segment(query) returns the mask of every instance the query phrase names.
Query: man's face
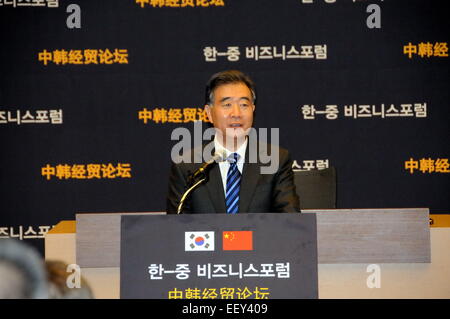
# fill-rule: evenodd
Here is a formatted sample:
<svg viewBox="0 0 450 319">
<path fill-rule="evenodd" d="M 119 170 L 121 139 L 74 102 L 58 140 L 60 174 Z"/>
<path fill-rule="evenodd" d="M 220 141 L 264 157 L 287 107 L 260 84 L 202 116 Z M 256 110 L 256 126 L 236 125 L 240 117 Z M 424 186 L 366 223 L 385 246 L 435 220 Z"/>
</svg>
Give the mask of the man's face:
<svg viewBox="0 0 450 319">
<path fill-rule="evenodd" d="M 255 107 L 253 103 L 253 98 L 250 89 L 243 83 L 232 83 L 222 85 L 216 88 L 213 93 L 214 101 L 212 101 L 213 105 L 206 105 L 205 107 L 208 117 L 218 132 L 218 134 L 223 136 L 225 141 L 228 142 L 230 137 L 235 141 L 246 136 L 253 123 L 253 114 Z"/>
</svg>

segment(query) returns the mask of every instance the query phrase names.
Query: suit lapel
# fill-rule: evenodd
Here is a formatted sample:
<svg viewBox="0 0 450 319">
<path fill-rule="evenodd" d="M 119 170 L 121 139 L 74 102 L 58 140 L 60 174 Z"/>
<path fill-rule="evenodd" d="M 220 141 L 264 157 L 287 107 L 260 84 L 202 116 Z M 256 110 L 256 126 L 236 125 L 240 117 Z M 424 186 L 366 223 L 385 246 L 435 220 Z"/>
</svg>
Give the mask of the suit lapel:
<svg viewBox="0 0 450 319">
<path fill-rule="evenodd" d="M 247 146 L 245 158 L 245 162 L 243 167 L 243 171 L 241 179 L 240 195 L 239 204 L 239 212 L 248 212 L 250 204 L 254 196 L 259 177 L 260 177 L 259 171 L 259 167 L 260 167 L 259 163 L 249 163 L 249 147 Z"/>
<path fill-rule="evenodd" d="M 209 172 L 209 179 L 205 185 L 208 190 L 209 196 L 212 203 L 215 209 L 215 213 L 226 213 L 225 197 L 223 189 L 223 184 L 219 166 L 218 164 L 214 164 L 214 165 Z M 205 157 L 205 161 L 207 161 L 211 158 L 210 153 Z M 215 149 L 213 147 L 212 154 L 215 154 Z"/>
<path fill-rule="evenodd" d="M 219 166 L 220 165 L 216 164 L 211 169 L 209 173 L 209 179 L 206 184 L 209 194 L 211 201 L 215 208 L 215 213 L 226 213 L 225 198 L 223 187 L 222 179 Z"/>
</svg>

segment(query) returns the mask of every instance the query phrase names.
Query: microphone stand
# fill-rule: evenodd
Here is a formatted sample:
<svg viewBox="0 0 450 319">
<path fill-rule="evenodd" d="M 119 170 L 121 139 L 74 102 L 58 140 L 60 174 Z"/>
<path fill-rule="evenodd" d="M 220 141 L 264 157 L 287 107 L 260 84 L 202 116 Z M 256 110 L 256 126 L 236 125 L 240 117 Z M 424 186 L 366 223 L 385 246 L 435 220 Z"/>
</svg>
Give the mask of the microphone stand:
<svg viewBox="0 0 450 319">
<path fill-rule="evenodd" d="M 188 177 L 187 185 L 190 185 L 181 198 L 177 210 L 177 214 L 181 214 L 186 200 L 193 191 L 200 185 L 207 182 L 208 178 L 208 173 L 211 166 L 219 160 L 223 160 L 223 154 L 219 154 L 217 153 L 209 160 L 205 163 L 196 171 L 192 175 Z M 200 176 L 200 179 L 196 182 L 195 179 Z"/>
<path fill-rule="evenodd" d="M 190 187 L 188 189 L 183 195 L 181 199 L 177 209 L 177 214 L 181 214 L 184 207 L 184 204 L 189 195 L 202 183 L 207 181 L 207 175 L 205 174 L 200 180 L 195 183 Z"/>
</svg>

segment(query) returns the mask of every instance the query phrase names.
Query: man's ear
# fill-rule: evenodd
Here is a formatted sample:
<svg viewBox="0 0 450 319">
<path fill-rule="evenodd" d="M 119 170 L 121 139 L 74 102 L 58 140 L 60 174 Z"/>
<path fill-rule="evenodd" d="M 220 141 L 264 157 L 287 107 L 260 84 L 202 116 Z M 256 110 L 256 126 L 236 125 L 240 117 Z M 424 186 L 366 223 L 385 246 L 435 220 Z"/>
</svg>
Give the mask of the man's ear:
<svg viewBox="0 0 450 319">
<path fill-rule="evenodd" d="M 208 118 L 211 123 L 213 123 L 213 121 L 211 111 L 211 106 L 207 104 L 204 107 L 206 111 Z"/>
</svg>

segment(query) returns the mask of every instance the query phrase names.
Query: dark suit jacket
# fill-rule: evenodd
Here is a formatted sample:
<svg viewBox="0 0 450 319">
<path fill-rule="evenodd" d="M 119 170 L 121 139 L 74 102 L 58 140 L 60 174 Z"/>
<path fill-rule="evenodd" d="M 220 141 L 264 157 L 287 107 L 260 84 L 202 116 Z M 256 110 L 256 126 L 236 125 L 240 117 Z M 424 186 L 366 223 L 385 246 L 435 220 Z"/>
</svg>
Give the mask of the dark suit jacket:
<svg viewBox="0 0 450 319">
<path fill-rule="evenodd" d="M 239 213 L 253 213 L 300 212 L 299 199 L 295 189 L 292 167 L 292 161 L 287 150 L 279 147 L 279 163 L 278 170 L 273 174 L 260 174 L 260 167 L 269 165 L 259 163 L 259 155 L 257 163 L 249 163 L 249 151 L 247 145 L 246 158 L 243 168 L 240 190 Z M 226 213 L 225 196 L 219 165 L 215 163 L 209 171 L 209 180 L 193 191 L 186 203 L 183 213 Z M 170 172 L 169 187 L 167 199 L 167 214 L 176 214 L 180 199 L 185 191 L 187 178 L 200 167 L 201 163 L 194 163 L 172 163 Z M 258 143 L 258 152 L 271 152 L 272 147 L 267 144 Z M 199 154 L 203 148 L 191 150 L 189 156 L 192 160 L 195 153 Z"/>
</svg>

